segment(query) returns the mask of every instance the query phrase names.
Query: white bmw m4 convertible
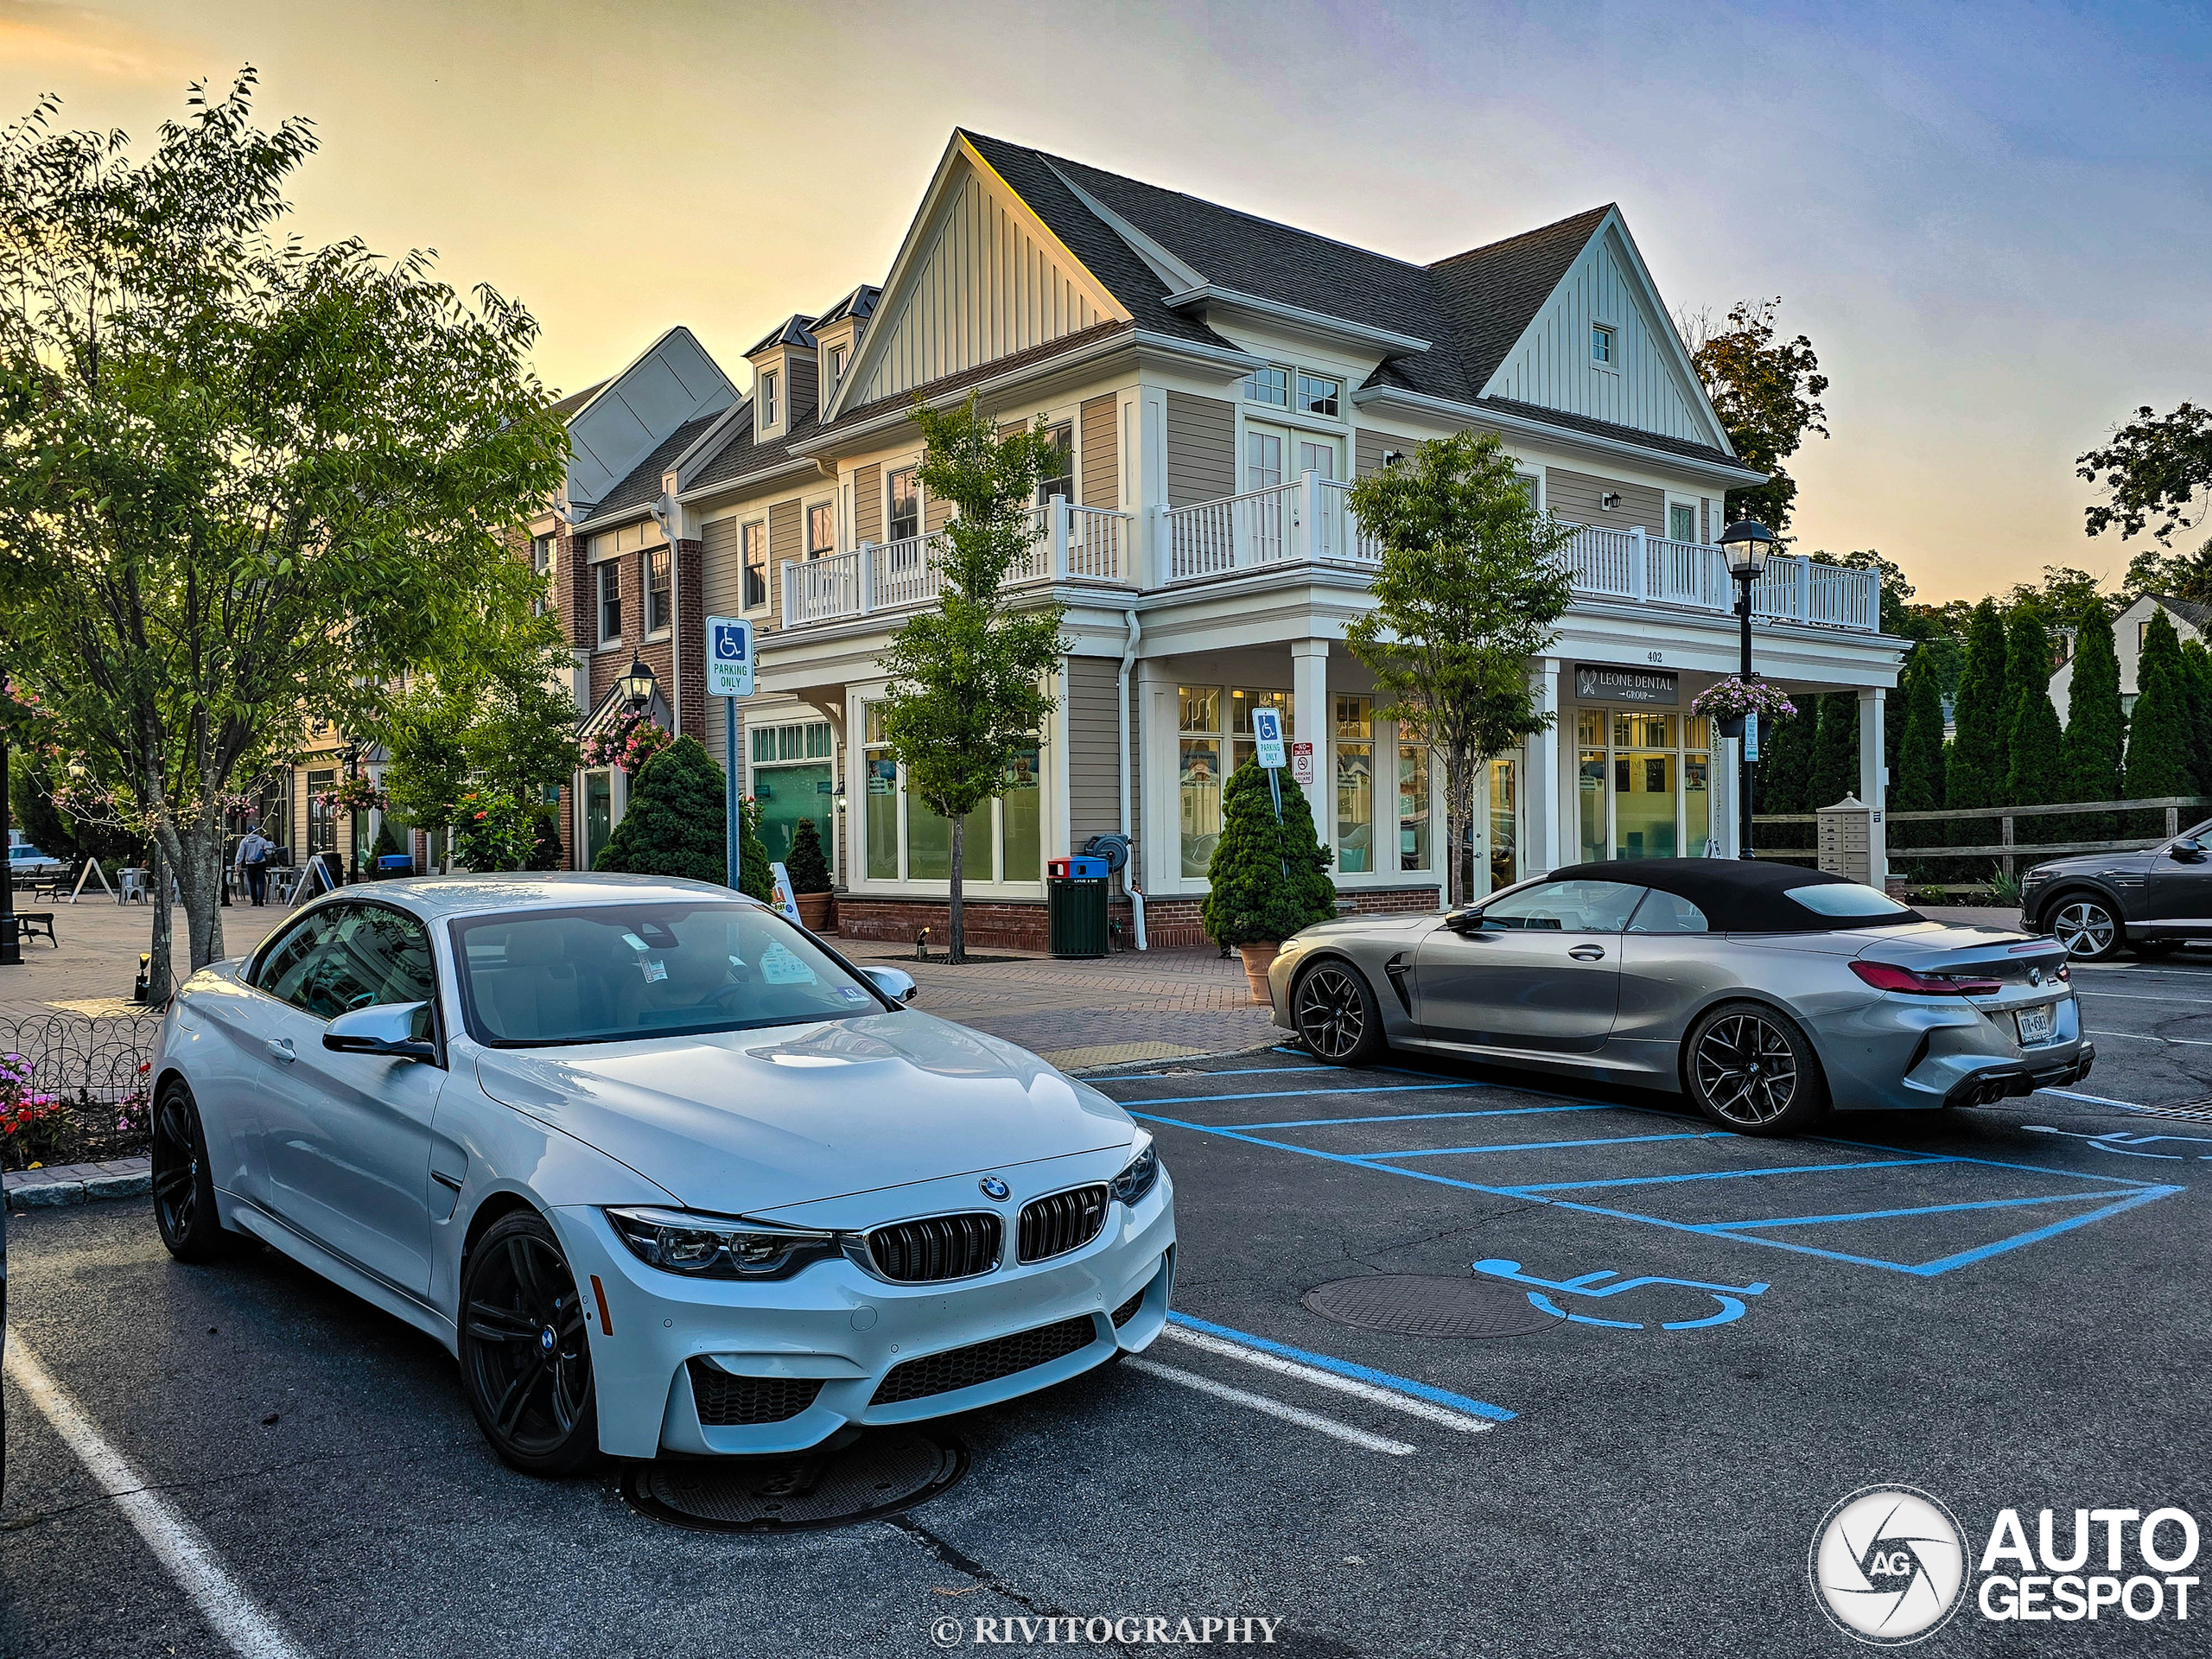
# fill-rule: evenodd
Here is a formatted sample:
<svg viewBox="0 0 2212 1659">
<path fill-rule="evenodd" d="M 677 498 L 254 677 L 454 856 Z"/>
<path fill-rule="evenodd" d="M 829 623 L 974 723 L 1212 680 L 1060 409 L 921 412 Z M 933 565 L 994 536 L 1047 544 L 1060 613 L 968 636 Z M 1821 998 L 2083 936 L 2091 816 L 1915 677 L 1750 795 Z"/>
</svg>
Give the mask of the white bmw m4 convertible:
<svg viewBox="0 0 2212 1659">
<path fill-rule="evenodd" d="M 493 1447 L 521 1470 L 559 1474 L 598 1452 L 623 1458 L 794 1452 L 858 1425 L 902 1423 L 965 1411 L 1047 1387 L 1153 1341 L 1165 1323 L 1174 1270 L 1173 1191 L 1147 1135 L 1104 1096 L 1014 1046 L 907 1007 L 913 982 L 897 969 L 859 969 L 766 907 L 716 887 L 658 878 L 582 875 L 443 877 L 344 889 L 307 906 L 251 955 L 194 974 L 169 1006 L 156 1062 L 153 1185 L 162 1243 L 182 1260 L 211 1260 L 247 1234 L 437 1338 L 456 1355 L 468 1401 Z"/>
</svg>

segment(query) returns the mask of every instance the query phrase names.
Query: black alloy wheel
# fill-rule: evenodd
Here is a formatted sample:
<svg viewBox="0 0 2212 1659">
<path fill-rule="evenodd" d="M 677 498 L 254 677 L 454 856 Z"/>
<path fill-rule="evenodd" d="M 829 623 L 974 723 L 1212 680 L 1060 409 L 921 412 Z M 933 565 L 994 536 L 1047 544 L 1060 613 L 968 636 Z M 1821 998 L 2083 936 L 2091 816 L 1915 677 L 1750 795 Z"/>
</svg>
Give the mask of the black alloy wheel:
<svg viewBox="0 0 2212 1659">
<path fill-rule="evenodd" d="M 1762 1004 L 1736 1001 L 1712 1009 L 1694 1025 L 1685 1044 L 1686 1082 L 1693 1099 L 1703 1114 L 1721 1127 L 1743 1134 L 1766 1136 L 1792 1135 L 1811 1125 L 1827 1109 L 1826 1086 L 1808 1040 L 1789 1018 Z"/>
<path fill-rule="evenodd" d="M 1317 1057 L 1332 1064 L 1350 1066 L 1367 1063 L 1384 1047 L 1380 1007 L 1362 975 L 1344 962 L 1329 958 L 1315 964 L 1300 976 L 1290 995 L 1294 1021 L 1300 1039 Z"/>
<path fill-rule="evenodd" d="M 2126 942 L 2124 926 L 2110 907 L 2094 895 L 2078 892 L 2064 895 L 2050 913 L 2050 925 L 2052 936 L 2076 961 L 2104 961 L 2116 954 Z"/>
<path fill-rule="evenodd" d="M 459 1349 L 465 1389 L 481 1429 L 502 1459 L 523 1472 L 551 1477 L 572 1472 L 597 1452 L 597 1426 L 586 1313 L 570 1271 L 550 1227 L 535 1211 L 517 1211 L 496 1221 L 475 1246 L 464 1269 Z"/>
<path fill-rule="evenodd" d="M 172 1080 L 162 1086 L 156 1101 L 150 1139 L 150 1177 L 158 1232 L 166 1249 L 178 1260 L 204 1263 L 231 1253 L 236 1239 L 223 1229 L 218 1215 L 203 1128 L 194 1097 L 182 1081 Z"/>
</svg>

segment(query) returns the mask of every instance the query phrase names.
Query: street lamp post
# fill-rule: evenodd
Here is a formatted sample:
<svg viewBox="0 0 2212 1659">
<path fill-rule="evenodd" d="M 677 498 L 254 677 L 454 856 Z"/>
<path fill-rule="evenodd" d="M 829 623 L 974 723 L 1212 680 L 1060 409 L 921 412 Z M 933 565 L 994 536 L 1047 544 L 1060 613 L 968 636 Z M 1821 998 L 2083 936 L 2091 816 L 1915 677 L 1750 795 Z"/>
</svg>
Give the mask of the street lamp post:
<svg viewBox="0 0 2212 1659">
<path fill-rule="evenodd" d="M 1747 685 L 1753 681 L 1751 646 L 1752 588 L 1776 543 L 1773 531 L 1756 519 L 1743 519 L 1726 527 L 1719 541 L 1727 557 L 1729 573 L 1738 587 L 1735 613 L 1739 620 L 1740 638 L 1739 679 Z M 1748 745 L 1739 740 L 1738 768 L 1739 858 L 1753 859 L 1753 800 L 1751 764 L 1747 755 Z"/>
<path fill-rule="evenodd" d="M 349 880 L 358 882 L 359 879 L 359 867 L 360 813 L 348 806 L 348 836 L 351 872 Z M 349 783 L 357 777 L 360 750 L 356 747 L 349 745 L 341 750 L 340 757 L 346 768 L 346 775 Z"/>
<path fill-rule="evenodd" d="M 638 657 L 633 656 L 632 664 L 618 683 L 631 708 L 641 712 L 649 707 L 657 683 L 652 671 Z"/>
</svg>

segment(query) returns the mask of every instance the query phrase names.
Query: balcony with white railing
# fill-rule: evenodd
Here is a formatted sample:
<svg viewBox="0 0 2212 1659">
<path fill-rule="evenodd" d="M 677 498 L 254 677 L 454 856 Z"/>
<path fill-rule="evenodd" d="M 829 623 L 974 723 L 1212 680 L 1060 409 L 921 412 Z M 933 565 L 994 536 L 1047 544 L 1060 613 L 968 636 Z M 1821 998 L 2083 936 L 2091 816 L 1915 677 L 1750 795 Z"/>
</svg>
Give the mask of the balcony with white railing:
<svg viewBox="0 0 2212 1659">
<path fill-rule="evenodd" d="M 1346 505 L 1349 486 L 1310 472 L 1290 482 L 1165 512 L 1166 567 L 1162 585 L 1169 586 L 1255 569 L 1310 563 L 1372 566 L 1379 558 L 1379 547 L 1361 536 Z"/>
<path fill-rule="evenodd" d="M 782 563 L 782 622 L 786 629 L 918 608 L 935 602 L 942 592 L 945 535 L 940 530 L 807 561 Z M 1008 588 L 1060 584 L 1125 587 L 1133 586 L 1134 517 L 1119 512 L 1075 505 L 1058 497 L 1031 512 L 1032 538 L 1006 578 Z"/>
</svg>

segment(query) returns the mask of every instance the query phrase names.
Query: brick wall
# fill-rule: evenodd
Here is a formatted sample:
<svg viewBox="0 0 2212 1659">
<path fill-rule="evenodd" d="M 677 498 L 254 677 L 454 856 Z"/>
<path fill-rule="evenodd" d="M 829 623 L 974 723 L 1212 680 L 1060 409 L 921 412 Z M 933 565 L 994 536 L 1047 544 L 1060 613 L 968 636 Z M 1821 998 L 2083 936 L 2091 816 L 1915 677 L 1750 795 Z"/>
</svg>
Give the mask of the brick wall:
<svg viewBox="0 0 2212 1659">
<path fill-rule="evenodd" d="M 681 681 L 668 690 L 671 705 L 677 709 L 682 731 L 706 744 L 708 729 L 702 658 L 705 609 L 702 588 L 703 548 L 699 539 L 685 539 L 676 542 L 675 571 L 677 620 L 683 644 Z"/>
<path fill-rule="evenodd" d="M 836 903 L 837 933 L 842 938 L 911 944 L 920 928 L 930 928 L 931 950 L 942 950 L 949 928 L 949 902 L 930 899 L 875 899 L 840 892 Z M 1047 950 L 1047 918 L 1043 900 L 969 900 L 963 907 L 968 944 L 973 948 Z M 1147 906 L 1147 941 L 1153 949 L 1195 946 L 1208 944 L 1200 918 L 1201 900 L 1194 897 L 1149 900 Z M 1438 906 L 1437 888 L 1363 890 L 1351 895 L 1354 913 L 1433 913 Z M 1134 949 L 1133 910 L 1125 897 L 1109 903 L 1109 921 L 1119 923 L 1118 937 L 1126 948 Z"/>
</svg>

